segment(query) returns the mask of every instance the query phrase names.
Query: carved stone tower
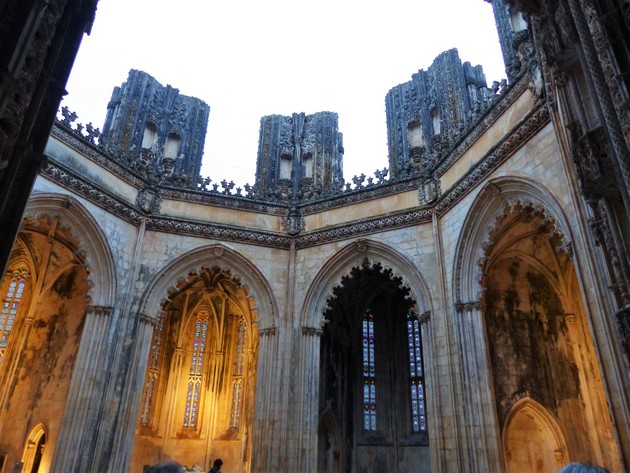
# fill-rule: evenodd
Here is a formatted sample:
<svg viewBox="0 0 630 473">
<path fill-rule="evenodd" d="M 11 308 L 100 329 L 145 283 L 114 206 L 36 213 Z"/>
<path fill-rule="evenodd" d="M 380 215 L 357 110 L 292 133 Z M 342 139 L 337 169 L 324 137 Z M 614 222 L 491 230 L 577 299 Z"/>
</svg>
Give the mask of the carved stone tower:
<svg viewBox="0 0 630 473">
<path fill-rule="evenodd" d="M 142 172 L 151 172 L 167 181 L 183 182 L 197 179 L 200 169 L 210 109 L 208 105 L 199 99 L 182 95 L 179 90 L 168 85 L 164 87 L 155 79 L 147 73 L 131 69 L 127 81 L 120 87 L 115 87 L 109 104 L 103 132 L 103 139 L 108 150 L 128 165 Z"/>
<path fill-rule="evenodd" d="M 437 56 L 432 65 L 426 70 L 420 70 L 412 76 L 412 80 L 392 88 L 386 96 L 386 109 L 388 133 L 389 165 L 391 178 L 398 178 L 412 172 L 423 172 L 439 159 L 441 151 L 452 146 L 487 101 L 491 100 L 493 93 L 487 86 L 486 79 L 481 66 L 472 66 L 468 61 L 462 64 L 457 49 L 451 49 Z"/>
<path fill-rule="evenodd" d="M 522 12 L 513 6 L 508 5 L 501 0 L 485 0 L 492 4 L 494 15 L 507 76 L 509 82 L 513 82 L 519 75 L 529 55 L 527 50 L 531 47 L 529 40 L 528 24 L 524 18 Z"/>
<path fill-rule="evenodd" d="M 291 116 L 272 115 L 261 118 L 255 187 L 258 195 L 272 195 L 285 199 L 309 195 L 313 193 L 329 193 L 340 189 L 343 184 L 343 146 L 342 135 L 338 130 L 338 115 L 333 112 L 319 112 L 314 114 L 295 113 Z"/>
</svg>

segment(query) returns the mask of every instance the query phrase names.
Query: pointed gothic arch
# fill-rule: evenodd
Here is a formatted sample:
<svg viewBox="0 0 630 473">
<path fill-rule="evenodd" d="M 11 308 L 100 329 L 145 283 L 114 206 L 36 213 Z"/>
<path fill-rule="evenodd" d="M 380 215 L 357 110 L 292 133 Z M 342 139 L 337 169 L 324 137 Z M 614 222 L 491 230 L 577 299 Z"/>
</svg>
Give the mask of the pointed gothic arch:
<svg viewBox="0 0 630 473">
<path fill-rule="evenodd" d="M 313 436 L 303 441 L 301 449 L 309 453 L 301 461 L 323 469 L 326 456 L 320 450 L 325 447 L 328 424 L 322 416 L 328 416 L 324 407 L 331 398 L 337 424 L 344 429 L 343 438 L 351 431 L 358 433 L 349 445 L 347 439 L 335 465 L 342 469 L 356 460 L 367 468 L 399 468 L 393 446 L 406 444 L 408 453 L 417 461 L 428 462 L 428 431 L 425 417 L 421 420 L 422 426 L 416 430 L 412 382 L 409 374 L 410 354 L 401 348 L 409 344 L 408 316 L 422 315 L 422 321 L 428 321 L 432 305 L 427 283 L 410 258 L 380 242 L 362 239 L 349 244 L 330 258 L 315 277 L 307 292 L 301 314 L 302 339 L 300 348 L 303 358 L 299 376 L 305 377 L 300 381 L 302 396 L 296 409 L 305 413 L 296 422 L 312 426 Z M 346 283 L 354 287 L 353 276 L 363 278 L 359 274 L 366 276 L 377 291 L 366 298 L 382 294 L 373 301 L 379 314 L 375 316 L 376 358 L 374 368 L 381 375 L 369 389 L 381 399 L 378 411 L 373 417 L 375 428 L 368 431 L 364 427 L 366 413 L 357 407 L 366 404 L 362 393 L 366 380 L 357 374 L 361 362 L 358 347 L 361 343 L 361 328 L 366 323 L 347 313 L 349 325 L 344 322 L 332 328 L 325 318 L 325 313 L 333 308 L 336 295 L 343 291 Z M 419 321 L 415 333 L 419 357 L 421 341 L 427 346 L 430 339 L 430 324 L 425 324 L 421 332 Z M 337 362 L 328 356 L 341 338 L 352 339 L 353 350 L 347 345 Z M 333 372 L 340 383 L 347 383 L 348 390 L 339 384 L 339 389 L 321 391 L 325 379 Z M 430 372 L 432 364 L 430 354 L 426 352 L 425 367 Z M 337 373 L 335 365 L 346 373 L 354 373 L 352 379 Z M 357 408 L 345 409 L 340 406 L 347 401 Z M 385 356 L 390 347 L 396 352 L 396 356 Z M 368 453 L 374 448 L 380 448 L 378 456 Z M 424 415 L 424 396 L 420 409 Z M 356 306 L 367 304 L 363 298 Z M 365 445 L 359 438 L 369 439 Z M 376 400 L 372 395 L 369 402 Z"/>
<path fill-rule="evenodd" d="M 552 232 L 560 235 L 562 245 L 566 248 L 570 248 L 570 234 L 566 217 L 559 204 L 549 192 L 531 179 L 510 177 L 491 180 L 484 186 L 475 199 L 468 212 L 458 240 L 453 271 L 453 303 L 468 303 L 479 300 L 482 292 L 481 283 L 483 275 L 482 266 L 490 249 L 489 233 L 496 228 L 507 211 L 515 208 L 530 207 L 530 211 L 538 214 L 554 228 Z"/>
<path fill-rule="evenodd" d="M 76 248 L 88 273 L 91 286 L 89 293 L 90 303 L 95 306 L 114 307 L 117 290 L 116 265 L 106 235 L 92 214 L 76 199 L 66 195 L 43 193 L 37 193 L 29 200 L 24 214 L 22 226 L 37 225 L 37 220 L 43 216 L 59 218 L 62 228 L 67 229 L 66 233 Z"/>
<path fill-rule="evenodd" d="M 211 267 L 216 266 L 229 271 L 236 278 L 240 280 L 242 286 L 248 290 L 253 309 L 257 314 L 257 322 L 261 329 L 274 326 L 275 320 L 278 315 L 278 306 L 268 281 L 259 269 L 248 259 L 233 249 L 221 244 L 214 244 L 193 250 L 168 263 L 149 284 L 140 304 L 140 312 L 155 320 L 161 312 L 166 297 L 178 281 L 184 280 L 189 274 L 194 274 L 203 267 Z"/>
<path fill-rule="evenodd" d="M 535 461 L 539 462 L 537 471 L 544 473 L 553 473 L 566 464 L 570 462 L 569 454 L 564 435 L 555 417 L 542 405 L 530 397 L 525 397 L 514 404 L 506 420 L 502 435 L 503 439 L 505 466 L 507 473 L 519 473 L 528 470 Z"/>
<path fill-rule="evenodd" d="M 22 466 L 21 473 L 38 473 L 42 460 L 46 443 L 47 435 L 47 429 L 42 423 L 38 423 L 31 431 L 25 444 L 21 460 Z"/>
<path fill-rule="evenodd" d="M 350 273 L 353 267 L 360 266 L 366 258 L 373 263 L 379 263 L 384 268 L 391 269 L 394 276 L 401 278 L 403 286 L 408 287 L 410 291 L 410 297 L 416 301 L 418 313 L 423 314 L 432 311 L 432 304 L 431 295 L 428 284 L 411 259 L 387 245 L 373 240 L 361 239 L 349 244 L 343 248 L 326 262 L 315 277 L 307 292 L 302 308 L 301 315 L 302 327 L 321 327 L 324 322 L 323 315 L 327 307 L 327 302 L 333 295 L 333 289 L 341 283 L 341 278 Z"/>
<path fill-rule="evenodd" d="M 60 426 L 46 434 L 46 453 L 42 461 L 49 465 L 60 460 L 72 444 L 72 452 L 81 452 L 81 439 L 87 438 L 82 431 L 97 413 L 97 407 L 85 400 L 86 384 L 101 378 L 96 372 L 101 365 L 95 361 L 94 347 L 99 345 L 92 331 L 95 326 L 105 326 L 105 319 L 94 313 L 107 314 L 115 304 L 116 278 L 112 252 L 102 229 L 87 209 L 76 199 L 64 195 L 43 193 L 33 196 L 26 208 L 19 234 L 13 249 L 9 267 L 19 263 L 32 264 L 31 272 L 34 276 L 22 314 L 17 318 L 6 365 L 1 372 L 3 385 L 12 389 L 0 389 L 0 403 L 12 408 L 0 414 L 4 434 L 17 436 L 29 426 L 20 421 L 31 415 L 50 426 Z M 85 414 L 79 418 L 75 414 L 72 406 L 83 405 Z M 31 397 L 38 400 L 28 404 L 19 402 L 22 398 Z"/>
<path fill-rule="evenodd" d="M 484 432 L 481 436 L 468 435 L 468 447 L 476 469 L 485 471 L 509 460 L 507 439 L 515 439 L 537 425 L 552 425 L 531 421 L 534 412 L 552 411 L 558 418 L 556 439 L 562 437 L 562 431 L 600 431 L 597 435 L 589 433 L 570 437 L 569 449 L 599 461 L 608 447 L 597 438 L 609 430 L 611 421 L 604 402 L 604 393 L 600 375 L 590 367 L 597 365 L 583 297 L 579 290 L 571 246 L 570 227 L 560 205 L 546 189 L 526 178 L 497 178 L 486 184 L 470 207 L 458 242 L 453 271 L 453 294 L 456 316 L 454 321 L 462 350 L 462 369 L 467 403 L 481 406 L 481 414 L 465 411 L 465 426 L 472 432 Z M 534 462 L 543 461 L 547 472 L 557 467 L 553 459 L 529 459 Z M 514 411 L 525 397 L 532 400 L 520 411 Z M 533 410 L 534 400 L 542 409 Z M 515 471 L 525 471 L 522 464 Z"/>
<path fill-rule="evenodd" d="M 277 307 L 268 282 L 259 269 L 236 251 L 223 245 L 211 245 L 188 252 L 167 265 L 149 286 L 140 305 L 143 320 L 154 320 L 155 326 L 151 343 L 139 344 L 139 375 L 145 380 L 143 389 L 133 455 L 137 463 L 150 463 L 158 460 L 147 456 L 158 444 L 165 453 L 186 454 L 194 463 L 205 464 L 211 461 L 214 450 L 220 445 L 224 456 L 235 456 L 252 451 L 251 427 L 253 422 L 256 396 L 260 336 L 258 326 L 274 326 L 276 318 Z M 252 456 L 249 452 L 244 461 L 249 462 Z M 206 448 L 198 448 L 201 441 Z"/>
<path fill-rule="evenodd" d="M 320 465 L 320 471 L 327 473 L 342 473 L 341 460 L 344 448 L 344 440 L 341 434 L 339 426 L 330 409 L 328 409 L 322 415 L 319 424 L 318 429 L 322 434 L 319 439 L 318 452 L 318 465 Z"/>
</svg>

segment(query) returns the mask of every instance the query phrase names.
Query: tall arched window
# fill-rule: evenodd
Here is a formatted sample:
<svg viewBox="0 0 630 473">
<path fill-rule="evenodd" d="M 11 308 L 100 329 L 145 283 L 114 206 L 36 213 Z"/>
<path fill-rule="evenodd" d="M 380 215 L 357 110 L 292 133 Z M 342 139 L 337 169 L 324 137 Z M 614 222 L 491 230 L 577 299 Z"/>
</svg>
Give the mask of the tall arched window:
<svg viewBox="0 0 630 473">
<path fill-rule="evenodd" d="M 161 352 L 161 347 L 163 335 L 164 319 L 164 314 L 161 314 L 155 327 L 153 332 L 149 358 L 148 367 L 148 372 L 141 403 L 141 409 L 140 420 L 142 425 L 149 425 L 155 389 L 158 378 L 159 361 Z"/>
<path fill-rule="evenodd" d="M 26 284 L 26 278 L 28 274 L 26 271 L 16 271 L 11 274 L 7 291 L 4 296 L 3 306 L 0 312 L 0 363 L 4 359 L 5 353 L 8 346 L 9 338 L 17 315 L 20 302 L 23 296 Z"/>
<path fill-rule="evenodd" d="M 363 316 L 362 327 L 363 365 L 363 397 L 364 405 L 363 410 L 364 426 L 364 430 L 372 431 L 376 430 L 376 378 L 375 355 L 374 330 L 374 318 L 369 308 Z"/>
<path fill-rule="evenodd" d="M 195 429 L 197 425 L 201 392 L 207 335 L 208 321 L 207 313 L 197 314 L 194 326 L 194 336 L 192 340 L 192 349 L 189 374 L 188 378 L 186 398 L 184 414 L 183 427 L 188 428 Z"/>
<path fill-rule="evenodd" d="M 243 375 L 244 369 L 247 327 L 245 320 L 241 317 L 238 324 L 237 336 L 235 341 L 236 345 L 232 386 L 233 391 L 232 396 L 230 415 L 230 428 L 238 429 L 240 420 L 241 405 L 243 385 Z"/>
<path fill-rule="evenodd" d="M 424 379 L 422 349 L 420 323 L 416 314 L 412 309 L 407 313 L 407 326 L 409 361 L 409 380 L 411 395 L 411 412 L 412 428 L 413 432 L 426 431 L 426 419 L 425 398 Z"/>
</svg>

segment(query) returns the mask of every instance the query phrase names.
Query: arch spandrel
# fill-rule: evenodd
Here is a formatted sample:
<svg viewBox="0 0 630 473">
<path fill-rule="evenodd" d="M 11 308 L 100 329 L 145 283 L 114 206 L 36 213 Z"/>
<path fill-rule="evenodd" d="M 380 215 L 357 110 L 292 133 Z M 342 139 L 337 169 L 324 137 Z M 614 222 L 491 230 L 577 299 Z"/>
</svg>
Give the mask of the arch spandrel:
<svg viewBox="0 0 630 473">
<path fill-rule="evenodd" d="M 51 194 L 36 194 L 28 202 L 22 221 L 22 228 L 37 228 L 55 218 L 59 220 L 55 237 L 70 247 L 74 248 L 75 254 L 88 273 L 88 278 L 90 289 L 88 296 L 93 306 L 114 307 L 117 291 L 116 267 L 111 248 L 104 232 L 92 214 L 77 200 L 67 195 Z"/>
<path fill-rule="evenodd" d="M 547 190 L 531 180 L 523 178 L 499 178 L 487 183 L 482 189 L 468 211 L 457 245 L 453 284 L 454 304 L 480 301 L 483 291 L 482 286 L 483 272 L 488 262 L 488 256 L 495 252 L 494 243 L 500 240 L 500 233 L 511 227 L 510 219 L 520 219 L 524 214 L 526 218 L 537 218 L 545 228 L 545 233 L 553 239 L 556 252 L 571 253 L 570 233 L 566 217 L 557 201 Z"/>
<path fill-rule="evenodd" d="M 188 277 L 197 274 L 203 268 L 210 268 L 215 266 L 230 272 L 233 278 L 239 281 L 242 287 L 247 291 L 251 310 L 258 314 L 256 321 L 261 329 L 274 326 L 278 311 L 277 304 L 268 281 L 262 273 L 252 262 L 236 251 L 220 244 L 215 244 L 195 249 L 171 261 L 163 268 L 159 270 L 143 295 L 140 307 L 140 312 L 153 319 L 157 319 L 169 297 L 179 284 L 185 284 Z"/>
<path fill-rule="evenodd" d="M 411 298 L 417 303 L 419 313 L 431 312 L 432 304 L 429 287 L 417 266 L 410 258 L 382 243 L 373 240 L 361 239 L 348 244 L 327 261 L 315 277 L 306 294 L 301 314 L 302 326 L 309 327 L 321 327 L 324 322 L 324 313 L 328 306 L 328 301 L 333 295 L 334 288 L 342 284 L 342 278 L 350 273 L 353 267 L 359 267 L 367 262 L 372 265 L 378 264 L 385 269 L 391 269 L 393 277 L 401 278 L 402 286 L 409 288 Z"/>
</svg>

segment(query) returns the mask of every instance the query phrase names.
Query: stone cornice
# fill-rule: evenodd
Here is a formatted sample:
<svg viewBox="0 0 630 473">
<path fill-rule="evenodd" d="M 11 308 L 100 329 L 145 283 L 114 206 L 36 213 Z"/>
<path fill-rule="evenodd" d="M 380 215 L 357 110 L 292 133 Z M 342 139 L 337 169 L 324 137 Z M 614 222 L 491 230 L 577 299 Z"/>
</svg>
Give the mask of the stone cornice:
<svg viewBox="0 0 630 473">
<path fill-rule="evenodd" d="M 345 192 L 336 196 L 310 203 L 305 204 L 300 207 L 304 216 L 310 215 L 329 210 L 346 206 L 351 204 L 375 199 L 411 190 L 417 190 L 423 181 L 418 177 L 403 180 L 391 181 L 387 181 L 382 184 L 363 187 L 355 190 Z"/>
<path fill-rule="evenodd" d="M 504 162 L 510 155 L 527 142 L 526 141 L 550 121 L 549 111 L 544 101 L 536 105 L 512 131 L 496 144 L 494 148 L 451 188 L 440 197 L 435 207 L 437 215 L 443 215 L 482 180 Z"/>
<path fill-rule="evenodd" d="M 291 239 L 289 236 L 277 233 L 255 231 L 203 222 L 158 216 L 149 216 L 146 221 L 148 230 L 205 237 L 221 240 L 226 240 L 244 243 L 285 249 L 290 247 Z"/>
<path fill-rule="evenodd" d="M 432 218 L 432 209 L 423 208 L 388 215 L 372 219 L 368 219 L 350 224 L 341 225 L 337 227 L 302 234 L 296 237 L 296 248 L 304 248 L 334 241 L 372 234 L 377 232 L 415 225 L 423 223 L 430 222 Z"/>
<path fill-rule="evenodd" d="M 226 208 L 245 210 L 272 215 L 284 215 L 286 211 L 286 205 L 269 202 L 221 192 L 214 192 L 166 186 L 159 186 L 162 199 L 167 199 L 208 204 Z M 89 159 L 138 189 L 145 187 L 150 184 L 147 180 L 141 177 L 130 169 L 118 162 L 104 150 L 100 148 L 78 132 L 60 122 L 56 121 L 50 134 L 61 142 L 70 147 Z"/>
<path fill-rule="evenodd" d="M 267 232 L 216 224 L 207 221 L 189 220 L 150 214 L 112 194 L 50 159 L 48 165 L 40 172 L 47 178 L 111 213 L 137 226 L 145 218 L 149 230 L 210 238 L 284 249 L 289 247 L 294 237 L 297 248 L 304 248 L 430 222 L 434 211 L 440 216 L 448 211 L 545 125 L 550 119 L 548 110 L 543 101 L 536 104 L 514 129 L 495 145 L 484 158 L 451 188 L 446 190 L 431 207 L 425 206 L 323 229 L 293 236 L 282 232 Z M 281 205 L 214 193 L 161 187 L 163 198 L 173 199 L 247 210 L 269 215 L 278 215 L 289 210 Z M 306 215 L 409 190 L 419 189 L 419 179 L 410 179 L 366 188 L 336 198 L 304 205 L 301 210 Z M 518 82 L 490 111 L 470 135 L 472 140 L 490 125 L 516 98 L 526 87 L 526 82 Z M 100 164 L 109 159 L 91 143 L 78 137 L 73 138 L 57 123 L 55 134 L 63 133 L 62 140 Z M 450 164 L 471 145 L 466 138 L 447 159 Z M 125 177 L 125 169 L 115 163 L 110 163 L 112 173 L 115 167 L 121 177 Z M 128 173 L 133 185 L 142 184 L 143 180 Z"/>
<path fill-rule="evenodd" d="M 506 91 L 496 103 L 491 107 L 487 111 L 472 128 L 465 133 L 463 138 L 453 149 L 444 160 L 441 161 L 434 171 L 435 176 L 438 177 L 442 175 L 473 145 L 479 138 L 528 88 L 528 77 L 524 75 Z"/>
<path fill-rule="evenodd" d="M 56 121 L 51 131 L 51 135 L 89 159 L 135 187 L 140 189 L 145 184 L 144 180 L 128 169 L 117 162 L 110 156 L 109 156 L 96 145 L 75 131 L 65 125 L 59 121 Z"/>
<path fill-rule="evenodd" d="M 287 208 L 286 204 L 277 204 L 245 198 L 240 198 L 237 196 L 221 193 L 213 193 L 179 188 L 161 187 L 161 194 L 162 198 L 187 202 L 193 202 L 221 207 L 250 211 L 270 215 L 283 216 L 287 213 Z"/>
<path fill-rule="evenodd" d="M 41 173 L 52 181 L 60 185 L 113 214 L 131 223 L 138 224 L 142 217 L 141 212 L 127 203 L 125 201 L 88 181 L 66 168 L 50 159 L 45 167 L 42 168 Z"/>
</svg>

